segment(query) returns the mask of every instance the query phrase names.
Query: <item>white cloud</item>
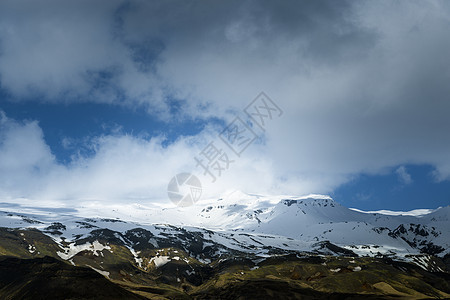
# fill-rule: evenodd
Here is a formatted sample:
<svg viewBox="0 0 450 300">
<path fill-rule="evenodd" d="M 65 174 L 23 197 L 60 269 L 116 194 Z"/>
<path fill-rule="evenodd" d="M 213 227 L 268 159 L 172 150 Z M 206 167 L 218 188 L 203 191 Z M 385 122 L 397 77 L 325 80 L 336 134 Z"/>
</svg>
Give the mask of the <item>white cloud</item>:
<svg viewBox="0 0 450 300">
<path fill-rule="evenodd" d="M 54 158 L 44 140 L 42 131 L 36 121 L 20 123 L 7 118 L 4 113 L 0 111 L 0 175 L 1 187 L 0 192 L 5 196 L 21 197 L 25 193 L 36 193 L 42 188 L 42 178 L 46 176 L 54 164 Z"/>
<path fill-rule="evenodd" d="M 412 183 L 413 181 L 410 174 L 409 174 L 404 166 L 401 166 L 395 170 L 396 173 L 400 182 L 404 185 L 408 185 Z"/>
<path fill-rule="evenodd" d="M 218 143 L 216 128 L 207 128 L 200 135 L 183 137 L 166 147 L 162 146 L 164 139 L 160 137 L 146 138 L 120 134 L 101 136 L 89 140 L 85 146 L 95 150 L 91 156 L 74 156 L 68 165 L 61 165 L 54 158 L 43 137 L 42 131 L 36 122 L 19 122 L 8 118 L 3 114 L 1 121 L 0 162 L 0 197 L 5 198 L 24 197 L 32 199 L 61 200 L 66 201 L 84 199 L 92 199 L 102 201 L 118 201 L 161 202 L 169 204 L 166 189 L 171 177 L 181 172 L 193 172 L 202 180 L 204 197 L 213 197 L 230 188 L 238 188 L 270 192 L 274 180 L 269 161 L 258 153 L 256 144 L 254 152 L 249 150 L 249 156 L 234 160 L 230 168 L 216 183 L 212 183 L 208 176 L 203 176 L 201 168 L 196 168 L 194 158 L 211 141 Z"/>
</svg>

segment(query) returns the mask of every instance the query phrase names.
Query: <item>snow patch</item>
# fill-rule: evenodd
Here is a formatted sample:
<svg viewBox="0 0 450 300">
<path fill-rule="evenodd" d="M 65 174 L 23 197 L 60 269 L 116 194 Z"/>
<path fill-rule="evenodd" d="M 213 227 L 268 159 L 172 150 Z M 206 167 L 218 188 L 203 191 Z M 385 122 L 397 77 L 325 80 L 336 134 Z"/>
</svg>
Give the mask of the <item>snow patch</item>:
<svg viewBox="0 0 450 300">
<path fill-rule="evenodd" d="M 154 263 L 156 268 L 162 267 L 163 266 L 172 260 L 170 258 L 169 256 L 157 256 L 150 259 L 150 263 L 152 262 Z"/>
<path fill-rule="evenodd" d="M 34 254 L 36 250 L 35 246 L 34 246 L 30 244 L 29 243 L 28 248 L 29 252 L 33 254 L 33 252 Z"/>
<path fill-rule="evenodd" d="M 141 268 L 142 268 L 142 265 L 143 259 L 138 256 L 139 253 L 140 255 L 140 252 L 136 252 L 133 248 L 130 247 L 128 248 L 132 254 L 137 265 Z"/>
<path fill-rule="evenodd" d="M 335 269 L 330 269 L 330 271 L 336 273 L 342 270 L 340 269 L 342 268 L 337 268 Z"/>
<path fill-rule="evenodd" d="M 92 242 L 94 243 L 87 243 L 79 245 L 75 245 L 75 243 L 74 242 L 69 244 L 68 247 L 64 247 L 64 252 L 57 251 L 57 255 L 62 259 L 66 260 L 70 259 L 76 255 L 80 252 L 85 251 L 92 251 L 94 255 L 99 256 L 99 251 L 101 251 L 105 249 L 110 250 L 110 246 L 101 244 L 100 242 L 96 241 Z"/>
<path fill-rule="evenodd" d="M 92 269 L 102 275 L 108 278 L 109 280 L 109 276 L 111 274 L 107 271 L 100 270 L 95 268 L 91 266 L 88 266 Z"/>
<path fill-rule="evenodd" d="M 353 208 L 348 208 L 351 210 L 356 211 L 361 213 L 372 214 L 377 214 L 393 216 L 421 216 L 429 214 L 435 211 L 437 210 L 435 209 L 417 209 L 409 211 L 396 211 L 386 210 L 368 211 L 364 211 L 359 209 Z"/>
</svg>

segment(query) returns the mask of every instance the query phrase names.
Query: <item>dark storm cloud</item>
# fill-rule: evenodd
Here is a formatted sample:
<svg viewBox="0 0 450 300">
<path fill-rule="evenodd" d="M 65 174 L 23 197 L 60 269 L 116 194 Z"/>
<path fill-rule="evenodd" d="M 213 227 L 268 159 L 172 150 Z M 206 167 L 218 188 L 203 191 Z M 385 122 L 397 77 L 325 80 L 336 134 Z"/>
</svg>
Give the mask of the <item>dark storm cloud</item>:
<svg viewBox="0 0 450 300">
<path fill-rule="evenodd" d="M 225 54 L 224 59 L 228 56 L 255 56 L 269 60 L 284 54 L 279 49 L 288 48 L 300 58 L 317 63 L 333 64 L 362 57 L 374 43 L 376 36 L 373 32 L 359 27 L 348 2 L 318 1 L 285 1 L 277 3 L 270 1 L 100 1 L 48 1 L 35 2 L 25 1 L 5 1 L 1 2 L 0 25 L 1 54 L 0 62 L 1 86 L 12 94 L 15 100 L 34 98 L 38 94 L 48 101 L 95 101 L 112 103 L 123 100 L 115 95 L 119 90 L 123 92 L 125 100 L 131 103 L 155 103 L 156 109 L 164 108 L 164 98 L 171 95 L 167 88 L 171 83 L 158 80 L 165 71 L 165 63 L 174 57 L 165 54 L 168 46 L 179 50 L 175 59 L 187 59 L 192 59 L 192 52 L 198 54 L 198 63 L 202 64 L 201 56 Z"/>
</svg>

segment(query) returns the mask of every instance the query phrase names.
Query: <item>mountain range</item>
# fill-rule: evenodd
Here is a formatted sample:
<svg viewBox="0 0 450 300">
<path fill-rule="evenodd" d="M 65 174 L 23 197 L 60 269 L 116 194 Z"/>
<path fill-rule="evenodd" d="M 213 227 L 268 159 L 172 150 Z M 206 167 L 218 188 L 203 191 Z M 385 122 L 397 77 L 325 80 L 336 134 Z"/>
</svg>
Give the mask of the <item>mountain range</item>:
<svg viewBox="0 0 450 300">
<path fill-rule="evenodd" d="M 273 298 L 298 299 L 345 299 L 370 298 L 377 299 L 450 298 L 450 206 L 406 212 L 379 211 L 369 212 L 346 208 L 328 196 L 310 195 L 301 197 L 283 196 L 264 196 L 232 191 L 217 199 L 204 200 L 190 207 L 163 207 L 132 204 L 123 207 L 92 205 L 73 209 L 0 203 L 0 276 L 1 280 L 0 293 L 1 298 L 48 299 L 61 299 L 61 295 L 74 299 L 132 299 L 136 298 L 199 299 Z M 46 289 L 55 293 L 43 296 Z"/>
</svg>

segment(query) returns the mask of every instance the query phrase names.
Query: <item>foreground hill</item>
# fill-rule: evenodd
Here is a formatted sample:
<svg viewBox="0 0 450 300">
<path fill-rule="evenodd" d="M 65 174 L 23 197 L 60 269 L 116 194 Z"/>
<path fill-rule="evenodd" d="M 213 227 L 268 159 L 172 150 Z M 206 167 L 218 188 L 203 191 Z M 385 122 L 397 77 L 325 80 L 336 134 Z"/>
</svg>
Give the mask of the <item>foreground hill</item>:
<svg viewBox="0 0 450 300">
<path fill-rule="evenodd" d="M 0 295 L 2 295 L 2 299 L 64 299 L 68 298 L 75 299 L 146 299 L 124 289 L 108 280 L 90 268 L 84 267 L 74 267 L 52 257 L 45 256 L 45 257 L 29 259 L 21 259 L 14 257 L 4 257 L 0 258 Z"/>
</svg>

